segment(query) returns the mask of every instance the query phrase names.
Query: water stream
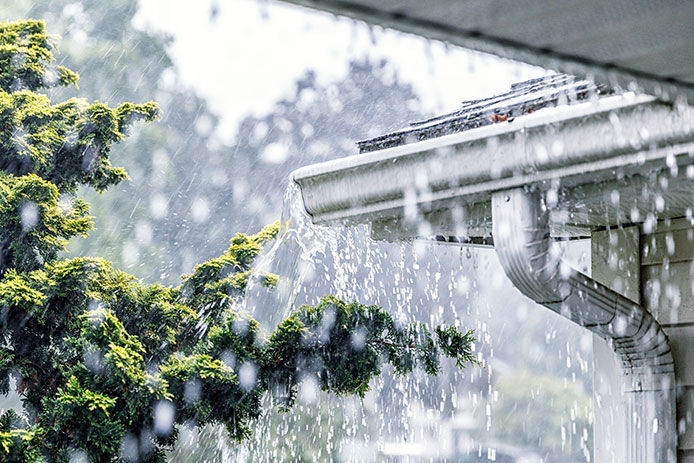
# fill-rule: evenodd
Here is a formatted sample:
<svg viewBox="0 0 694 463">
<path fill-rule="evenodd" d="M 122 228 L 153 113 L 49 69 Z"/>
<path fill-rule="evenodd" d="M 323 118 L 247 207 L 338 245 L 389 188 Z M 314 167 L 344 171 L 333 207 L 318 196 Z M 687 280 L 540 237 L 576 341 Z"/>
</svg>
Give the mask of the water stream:
<svg viewBox="0 0 694 463">
<path fill-rule="evenodd" d="M 324 260 L 320 257 L 325 254 L 328 244 L 336 241 L 339 233 L 335 229 L 313 225 L 303 206 L 300 189 L 291 181 L 285 193 L 278 236 L 258 259 L 253 272 L 249 280 L 245 296 L 241 304 L 241 309 L 251 314 L 268 329 L 272 329 L 275 325 L 288 316 L 297 305 L 297 298 L 304 287 L 304 282 L 313 280 L 316 275 L 316 267 L 321 265 Z M 278 286 L 270 289 L 263 285 L 261 276 L 268 273 L 278 275 Z"/>
<path fill-rule="evenodd" d="M 314 226 L 306 215 L 298 187 L 291 184 L 286 193 L 279 235 L 258 261 L 242 307 L 270 330 L 301 304 L 315 305 L 321 296 L 331 294 L 348 301 L 379 305 L 404 322 L 419 321 L 430 325 L 449 323 L 477 330 L 476 349 L 484 367 L 459 372 L 452 363 L 444 363 L 441 375 L 431 378 L 419 372 L 398 379 L 387 366 L 383 375 L 374 380 L 364 400 L 323 394 L 309 378 L 302 384 L 297 405 L 289 413 L 275 414 L 268 402 L 266 415 L 255 425 L 254 437 L 232 451 L 232 461 L 452 461 L 463 456 L 473 462 L 501 460 L 508 452 L 521 454 L 530 463 L 548 462 L 531 444 L 509 436 L 508 412 L 532 405 L 533 400 L 560 400 L 549 393 L 566 391 L 571 402 L 552 411 L 560 425 L 530 422 L 530 426 L 546 426 L 539 433 L 555 433 L 540 449 L 556 448 L 556 454 L 576 452 L 575 462 L 587 461 L 579 455 L 591 439 L 585 402 L 578 403 L 574 392 L 590 387 L 590 348 L 581 331 L 566 321 L 526 302 L 505 280 L 492 251 L 436 245 L 431 243 L 388 243 L 372 241 L 367 227 L 333 228 Z M 279 285 L 274 291 L 261 285 L 259 276 L 265 271 L 279 275 Z M 514 397 L 515 381 L 528 381 L 527 392 Z M 535 377 L 525 371 L 540 371 Z"/>
</svg>

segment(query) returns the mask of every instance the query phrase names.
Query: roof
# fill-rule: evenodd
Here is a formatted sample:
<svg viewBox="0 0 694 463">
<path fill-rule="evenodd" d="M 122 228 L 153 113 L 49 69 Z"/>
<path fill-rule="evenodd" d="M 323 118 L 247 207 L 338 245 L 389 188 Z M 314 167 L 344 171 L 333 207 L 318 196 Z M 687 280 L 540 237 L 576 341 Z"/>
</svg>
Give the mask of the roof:
<svg viewBox="0 0 694 463">
<path fill-rule="evenodd" d="M 574 104 L 610 93 L 605 87 L 599 88 L 593 82 L 562 74 L 557 74 L 513 84 L 508 92 L 498 95 L 481 99 L 465 101 L 457 111 L 420 121 L 410 123 L 410 127 L 370 139 L 357 142 L 360 153 L 365 153 L 447 135 L 498 123 L 511 123 L 518 117 L 546 108 Z"/>
<path fill-rule="evenodd" d="M 694 100 L 694 2 L 678 0 L 580 0 L 554 0 L 550 2 L 535 0 L 438 0 L 427 2 L 414 0 L 283 0 L 290 2 L 442 41 L 592 80 L 599 83 L 631 90 L 634 83 L 647 93 L 672 102 L 678 94 L 684 94 L 690 102 Z"/>
</svg>

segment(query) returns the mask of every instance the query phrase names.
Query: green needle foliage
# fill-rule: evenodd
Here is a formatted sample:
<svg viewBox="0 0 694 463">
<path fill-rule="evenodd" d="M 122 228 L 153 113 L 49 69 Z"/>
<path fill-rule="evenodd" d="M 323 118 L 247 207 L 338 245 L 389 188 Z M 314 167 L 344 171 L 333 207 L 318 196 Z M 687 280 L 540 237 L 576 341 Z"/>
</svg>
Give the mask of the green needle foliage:
<svg viewBox="0 0 694 463">
<path fill-rule="evenodd" d="M 56 259 L 70 237 L 86 234 L 92 226 L 86 203 L 73 196 L 79 186 L 89 185 L 100 191 L 127 178 L 125 171 L 109 164 L 110 146 L 122 139 L 129 125 L 138 119 L 153 120 L 159 115 L 156 103 L 124 104 L 116 108 L 75 99 L 54 105 L 36 89 L 77 83 L 77 74 L 53 65 L 52 42 L 42 21 L 21 21 L 0 24 L 0 392 L 8 394 L 13 374 L 26 411 L 22 416 L 10 410 L 0 416 L 0 460 L 10 462 L 67 462 L 79 454 L 91 461 L 165 461 L 165 452 L 176 442 L 178 423 L 222 423 L 233 439 L 249 438 L 249 423 L 260 416 L 262 398 L 269 393 L 282 410 L 293 404 L 301 380 L 313 374 L 323 390 L 339 394 L 365 394 L 372 379 L 387 361 L 402 375 L 419 366 L 428 374 L 437 374 L 441 354 L 455 359 L 459 368 L 476 361 L 471 352 L 472 335 L 447 326 L 428 330 L 423 324 L 400 324 L 378 307 L 348 304 L 333 297 L 323 298 L 316 307 L 302 306 L 266 337 L 257 321 L 234 309 L 244 294 L 254 260 L 278 233 L 278 224 L 269 225 L 256 235 L 236 234 L 224 255 L 197 266 L 178 287 L 146 286 L 99 258 Z M 271 288 L 278 282 L 275 275 L 264 275 L 263 283 Z"/>
</svg>

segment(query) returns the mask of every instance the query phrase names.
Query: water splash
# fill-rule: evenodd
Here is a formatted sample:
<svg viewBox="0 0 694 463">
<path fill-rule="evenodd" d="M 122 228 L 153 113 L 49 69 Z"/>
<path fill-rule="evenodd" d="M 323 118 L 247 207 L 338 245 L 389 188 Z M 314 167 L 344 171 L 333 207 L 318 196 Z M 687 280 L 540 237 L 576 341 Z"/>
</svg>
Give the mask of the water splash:
<svg viewBox="0 0 694 463">
<path fill-rule="evenodd" d="M 271 327 L 291 314 L 304 282 L 312 278 L 321 260 L 318 256 L 325 253 L 326 244 L 335 242 L 338 232 L 333 229 L 314 225 L 305 211 L 300 189 L 294 182 L 290 182 L 285 194 L 278 236 L 267 251 L 258 260 L 254 270 L 249 279 L 246 294 L 241 304 L 241 308 L 252 315 L 267 327 Z M 279 276 L 277 288 L 268 288 L 264 285 L 262 276 L 270 273 Z"/>
<path fill-rule="evenodd" d="M 363 400 L 332 396 L 316 390 L 309 377 L 296 406 L 288 413 L 276 414 L 267 403 L 267 413 L 254 426 L 255 437 L 239 445 L 231 445 L 231 461 L 372 461 L 376 455 L 385 461 L 405 457 L 409 462 L 415 453 L 436 459 L 486 457 L 492 453 L 498 461 L 508 450 L 498 446 L 500 438 L 513 443 L 520 440 L 503 433 L 508 426 L 502 418 L 509 410 L 526 402 L 524 396 L 509 395 L 515 388 L 502 383 L 515 384 L 516 364 L 532 369 L 547 363 L 545 338 L 531 333 L 557 331 L 556 324 L 563 320 L 547 321 L 545 311 L 524 304 L 504 281 L 492 250 L 481 250 L 417 243 L 384 243 L 371 240 L 367 226 L 327 228 L 314 225 L 304 211 L 301 191 L 292 183 L 286 191 L 279 235 L 259 260 L 249 283 L 246 298 L 239 304 L 269 330 L 304 302 L 313 306 L 321 296 L 332 294 L 341 299 L 379 305 L 403 322 L 420 321 L 426 324 L 450 323 L 478 329 L 476 351 L 486 367 L 467 371 L 464 376 L 451 365 L 444 365 L 442 376 L 432 378 L 418 373 L 400 379 L 387 370 L 372 382 L 370 391 Z M 571 377 L 565 388 L 590 378 L 590 352 L 572 348 L 555 360 L 558 377 Z M 577 447 L 571 440 L 576 433 L 583 448 L 589 440 L 587 427 L 576 426 L 573 411 L 556 408 L 563 424 L 568 423 L 567 440 L 556 443 L 556 453 Z M 279 275 L 278 288 L 269 289 L 262 285 L 260 276 L 267 272 Z M 541 398 L 548 393 L 544 388 L 555 387 L 556 381 L 533 388 L 530 393 Z M 509 320 L 508 309 L 516 304 L 522 309 L 522 318 L 512 312 Z M 567 336 L 561 334 L 546 341 L 553 346 Z M 529 359 L 518 355 L 518 344 L 529 351 Z M 519 320 L 528 333 L 520 336 L 515 332 Z M 549 428 L 542 432 L 559 435 L 559 429 Z"/>
</svg>

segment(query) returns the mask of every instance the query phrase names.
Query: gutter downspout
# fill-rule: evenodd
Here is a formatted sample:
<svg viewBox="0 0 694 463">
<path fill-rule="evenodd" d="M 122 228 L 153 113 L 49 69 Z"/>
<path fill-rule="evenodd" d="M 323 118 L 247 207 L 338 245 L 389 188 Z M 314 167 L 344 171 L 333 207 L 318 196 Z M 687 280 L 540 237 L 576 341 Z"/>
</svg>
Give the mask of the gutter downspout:
<svg viewBox="0 0 694 463">
<path fill-rule="evenodd" d="M 549 222 L 549 212 L 542 199 L 540 192 L 517 188 L 494 193 L 492 197 L 493 234 L 497 254 L 506 274 L 521 292 L 536 302 L 588 329 L 608 342 L 621 362 L 627 413 L 627 463 L 677 463 L 677 440 L 674 363 L 666 334 L 650 313 L 636 303 L 565 264 L 551 249 Z"/>
</svg>

